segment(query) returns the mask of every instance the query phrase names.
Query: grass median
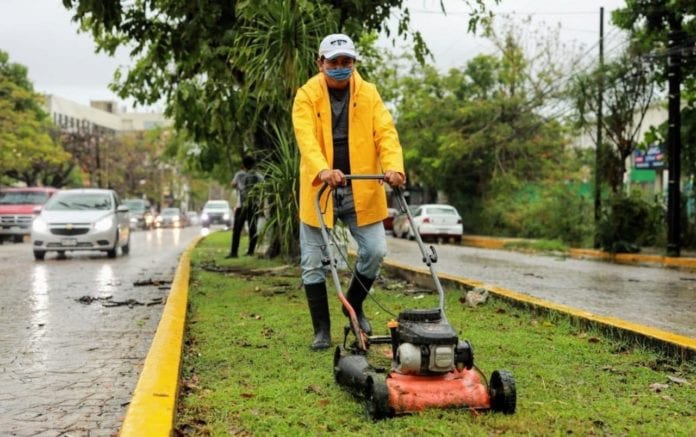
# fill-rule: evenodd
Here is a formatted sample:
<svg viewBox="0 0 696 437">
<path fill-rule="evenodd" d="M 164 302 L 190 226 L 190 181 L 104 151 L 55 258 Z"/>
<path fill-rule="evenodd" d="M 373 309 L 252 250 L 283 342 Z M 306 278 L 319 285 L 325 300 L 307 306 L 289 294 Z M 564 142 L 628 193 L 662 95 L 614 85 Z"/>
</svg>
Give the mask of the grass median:
<svg viewBox="0 0 696 437">
<path fill-rule="evenodd" d="M 493 299 L 475 309 L 464 305 L 464 291 L 447 290 L 446 307 L 449 320 L 461 338 L 472 341 L 476 364 L 488 378 L 494 369 L 512 370 L 517 384 L 517 411 L 513 416 L 490 413 L 476 414 L 460 410 L 434 410 L 377 422 L 367 419 L 363 405 L 334 382 L 332 373 L 333 348 L 324 352 L 310 352 L 312 329 L 297 266 L 251 257 L 226 260 L 230 233 L 214 233 L 205 238 L 192 253 L 188 319 L 176 430 L 183 435 L 457 435 L 547 435 L 551 434 L 602 435 L 696 435 L 696 366 L 678 362 L 652 351 L 614 340 L 597 331 L 588 331 L 559 315 L 538 316 Z M 437 307 L 437 295 L 397 279 L 378 279 L 373 294 L 386 309 L 395 314 L 404 309 Z M 344 321 L 334 289 L 329 287 L 334 345 L 342 341 Z M 390 315 L 368 299 L 364 305 L 377 334 L 382 334 Z M 344 287 L 350 278 L 344 273 Z"/>
</svg>

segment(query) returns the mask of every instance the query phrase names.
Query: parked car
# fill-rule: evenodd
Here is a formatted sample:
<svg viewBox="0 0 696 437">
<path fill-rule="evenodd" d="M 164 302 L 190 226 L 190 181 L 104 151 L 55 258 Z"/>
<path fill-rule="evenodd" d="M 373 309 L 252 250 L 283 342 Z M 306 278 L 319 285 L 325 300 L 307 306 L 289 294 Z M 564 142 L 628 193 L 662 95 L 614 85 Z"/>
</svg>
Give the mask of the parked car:
<svg viewBox="0 0 696 437">
<path fill-rule="evenodd" d="M 233 214 L 228 202 L 224 200 L 209 200 L 205 204 L 201 214 L 201 223 L 203 227 L 208 227 L 213 224 L 222 224 L 227 227 L 231 227 Z"/>
<path fill-rule="evenodd" d="M 188 221 L 191 226 L 196 226 L 200 225 L 200 218 L 197 212 L 192 210 L 186 212 L 186 214 Z"/>
<path fill-rule="evenodd" d="M 153 214 L 152 214 L 150 201 L 137 198 L 132 198 L 123 200 L 123 203 L 129 208 L 130 226 L 132 230 L 139 229 L 152 229 L 155 225 L 155 219 Z"/>
<path fill-rule="evenodd" d="M 57 251 L 59 257 L 64 257 L 67 251 L 105 251 L 110 258 L 116 257 L 119 247 L 124 255 L 129 253 L 130 233 L 128 207 L 122 204 L 116 191 L 103 189 L 73 189 L 62 190 L 53 195 L 43 207 L 40 213 L 33 221 L 31 235 L 35 260 L 43 260 L 47 251 Z"/>
<path fill-rule="evenodd" d="M 461 243 L 463 232 L 463 226 L 461 217 L 458 212 L 453 206 L 444 204 L 425 204 L 418 207 L 413 215 L 414 223 L 423 240 L 450 240 L 456 243 Z M 415 238 L 413 230 L 409 228 L 408 237 L 411 239 Z"/>
<path fill-rule="evenodd" d="M 394 218 L 392 224 L 392 235 L 399 238 L 408 238 L 410 231 L 410 226 L 406 212 L 399 212 Z M 413 216 L 420 205 L 410 205 L 409 210 Z"/>
<path fill-rule="evenodd" d="M 164 208 L 156 218 L 156 226 L 161 228 L 168 227 L 178 228 L 185 227 L 188 221 L 182 212 L 179 207 L 171 207 L 169 208 Z"/>
<path fill-rule="evenodd" d="M 388 215 L 383 221 L 383 226 L 384 224 L 385 231 L 391 231 L 393 228 L 393 220 L 398 213 L 399 212 L 397 209 L 393 208 L 388 208 Z"/>
<path fill-rule="evenodd" d="M 30 235 L 31 231 L 31 224 L 36 215 L 35 209 L 40 206 L 44 205 L 47 200 L 58 190 L 52 187 L 29 187 L 25 188 L 4 188 L 0 189 L 0 240 L 11 239 L 16 242 L 22 242 L 24 237 Z"/>
</svg>

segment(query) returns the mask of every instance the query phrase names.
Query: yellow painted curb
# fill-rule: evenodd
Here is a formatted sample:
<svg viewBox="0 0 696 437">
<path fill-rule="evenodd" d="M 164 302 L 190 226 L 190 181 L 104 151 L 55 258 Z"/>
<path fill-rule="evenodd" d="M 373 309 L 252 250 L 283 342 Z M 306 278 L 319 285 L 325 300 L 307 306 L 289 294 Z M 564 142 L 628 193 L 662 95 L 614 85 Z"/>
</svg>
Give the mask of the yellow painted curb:
<svg viewBox="0 0 696 437">
<path fill-rule="evenodd" d="M 622 331 L 641 337 L 675 348 L 681 353 L 682 357 L 696 354 L 696 339 L 654 328 L 630 322 L 614 317 L 602 316 L 583 310 L 559 304 L 500 287 L 488 285 L 480 281 L 438 272 L 438 279 L 459 284 L 468 289 L 479 287 L 487 289 L 491 294 L 516 302 L 543 309 L 565 314 L 572 317 Z M 393 268 L 430 278 L 430 270 L 422 268 L 417 268 L 391 261 L 385 260 L 383 265 Z"/>
<path fill-rule="evenodd" d="M 478 236 L 462 236 L 462 244 L 466 245 L 480 248 L 493 249 L 502 249 L 508 240 L 504 239 L 493 238 Z"/>
<path fill-rule="evenodd" d="M 154 437 L 171 435 L 175 418 L 182 349 L 186 317 L 190 268 L 190 253 L 201 239 L 200 235 L 182 252 L 162 316 L 146 359 L 120 432 L 121 437 L 142 436 Z"/>
</svg>

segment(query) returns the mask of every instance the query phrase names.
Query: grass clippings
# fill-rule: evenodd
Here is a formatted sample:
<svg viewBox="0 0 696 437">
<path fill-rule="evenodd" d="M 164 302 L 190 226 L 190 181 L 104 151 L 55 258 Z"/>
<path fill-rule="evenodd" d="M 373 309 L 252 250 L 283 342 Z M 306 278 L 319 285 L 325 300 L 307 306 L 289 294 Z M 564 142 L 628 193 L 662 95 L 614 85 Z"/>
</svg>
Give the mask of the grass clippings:
<svg viewBox="0 0 696 437">
<path fill-rule="evenodd" d="M 313 333 L 298 267 L 252 257 L 224 260 L 229 244 L 229 233 L 215 233 L 205 238 L 192 254 L 188 322 L 176 430 L 179 435 L 372 435 L 376 436 L 449 435 L 696 435 L 696 368 L 651 351 L 617 341 L 597 331 L 587 331 L 562 316 L 537 316 L 493 298 L 475 309 L 464 305 L 464 291 L 447 291 L 446 304 L 448 318 L 462 339 L 469 339 L 474 347 L 476 364 L 488 378 L 494 369 L 508 369 L 514 373 L 517 387 L 517 411 L 513 416 L 490 413 L 476 414 L 460 410 L 436 410 L 375 422 L 368 419 L 362 404 L 333 381 L 333 349 L 313 353 L 309 348 Z M 406 308 L 437 307 L 437 295 L 397 280 L 378 280 L 373 294 L 383 306 L 395 314 Z M 341 341 L 345 320 L 332 287 L 329 288 L 334 346 Z M 390 316 L 368 299 L 364 305 L 376 332 L 382 334 Z M 349 274 L 342 273 L 345 288 Z"/>
</svg>

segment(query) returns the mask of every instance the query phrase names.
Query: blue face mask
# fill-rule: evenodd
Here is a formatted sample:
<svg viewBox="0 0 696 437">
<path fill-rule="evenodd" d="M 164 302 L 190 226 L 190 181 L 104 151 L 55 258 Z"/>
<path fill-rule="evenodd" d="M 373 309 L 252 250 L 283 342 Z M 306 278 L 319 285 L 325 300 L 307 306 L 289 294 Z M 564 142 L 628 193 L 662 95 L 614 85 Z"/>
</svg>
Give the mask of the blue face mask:
<svg viewBox="0 0 696 437">
<path fill-rule="evenodd" d="M 339 68 L 337 69 L 329 69 L 325 70 L 327 75 L 333 79 L 338 81 L 342 81 L 346 80 L 350 78 L 352 74 L 352 68 Z"/>
</svg>

